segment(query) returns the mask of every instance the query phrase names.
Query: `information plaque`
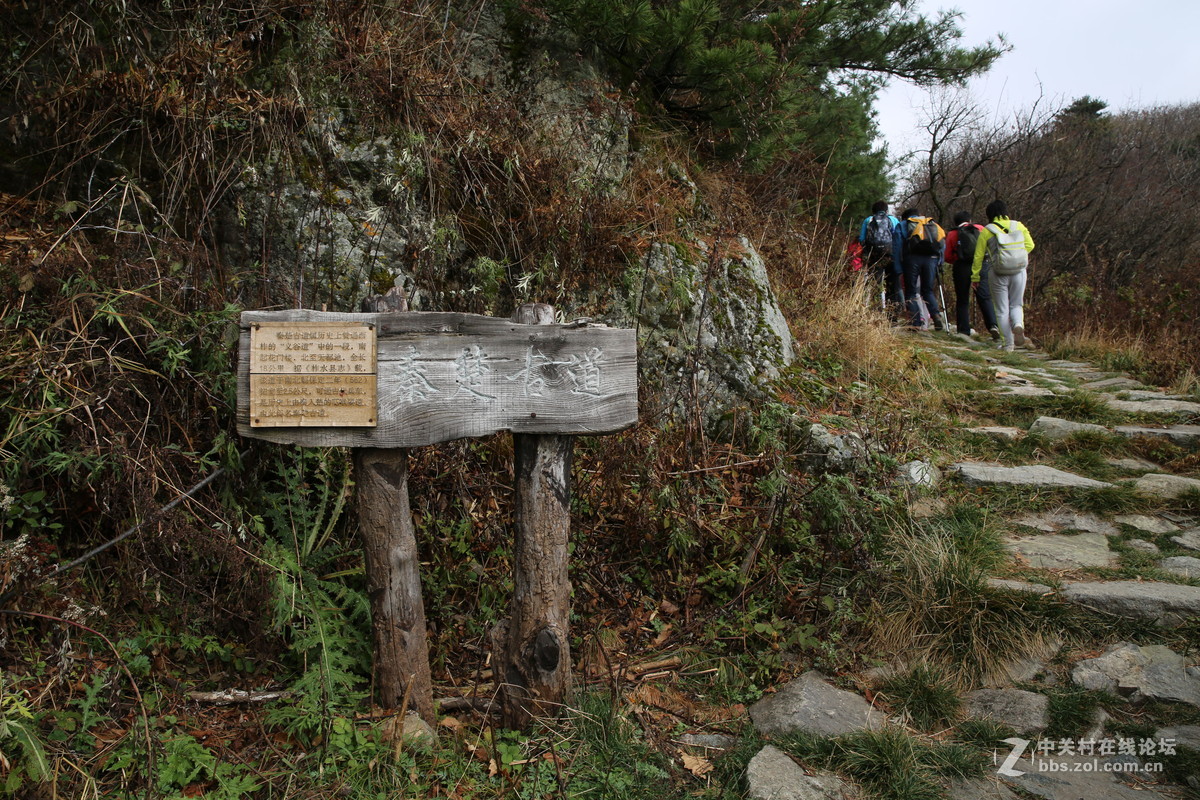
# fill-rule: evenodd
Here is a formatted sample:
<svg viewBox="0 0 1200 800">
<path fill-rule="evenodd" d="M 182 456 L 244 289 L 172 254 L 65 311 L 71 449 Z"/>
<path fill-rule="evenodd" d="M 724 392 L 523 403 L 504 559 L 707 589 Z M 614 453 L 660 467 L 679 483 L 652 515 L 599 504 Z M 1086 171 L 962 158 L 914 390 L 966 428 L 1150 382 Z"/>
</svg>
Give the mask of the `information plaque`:
<svg viewBox="0 0 1200 800">
<path fill-rule="evenodd" d="M 377 381 L 376 332 L 374 324 L 358 322 L 261 322 L 250 327 L 249 421 L 251 427 L 375 427 L 377 423 Z"/>
</svg>

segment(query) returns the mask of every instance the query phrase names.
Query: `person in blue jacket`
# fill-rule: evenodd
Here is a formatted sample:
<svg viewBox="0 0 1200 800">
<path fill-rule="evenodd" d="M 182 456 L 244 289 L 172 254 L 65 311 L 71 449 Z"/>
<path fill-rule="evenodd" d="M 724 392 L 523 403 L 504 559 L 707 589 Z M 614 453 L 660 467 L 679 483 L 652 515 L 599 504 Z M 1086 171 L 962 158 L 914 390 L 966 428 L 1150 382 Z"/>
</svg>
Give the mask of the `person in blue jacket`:
<svg viewBox="0 0 1200 800">
<path fill-rule="evenodd" d="M 864 275 L 871 275 L 880 288 L 883 308 L 892 310 L 893 315 L 903 302 L 900 281 L 900 269 L 894 260 L 892 243 L 895 229 L 900 220 L 889 213 L 889 204 L 882 200 L 873 204 L 871 215 L 862 220 L 858 240 L 862 246 L 862 258 L 865 268 Z"/>
<path fill-rule="evenodd" d="M 937 243 L 931 243 L 934 252 L 926 253 L 913 252 L 910 235 L 915 225 L 925 223 L 928 219 L 921 216 L 917 208 L 909 208 L 903 212 L 894 232 L 893 241 L 893 261 L 901 267 L 904 283 L 904 297 L 909 316 L 910 326 L 915 329 L 922 329 L 924 324 L 920 303 L 922 299 L 929 312 L 935 330 L 944 330 L 945 324 L 937 301 L 935 289 L 939 269 L 944 259 L 944 231 Z M 933 223 L 940 232 L 940 227 Z"/>
</svg>

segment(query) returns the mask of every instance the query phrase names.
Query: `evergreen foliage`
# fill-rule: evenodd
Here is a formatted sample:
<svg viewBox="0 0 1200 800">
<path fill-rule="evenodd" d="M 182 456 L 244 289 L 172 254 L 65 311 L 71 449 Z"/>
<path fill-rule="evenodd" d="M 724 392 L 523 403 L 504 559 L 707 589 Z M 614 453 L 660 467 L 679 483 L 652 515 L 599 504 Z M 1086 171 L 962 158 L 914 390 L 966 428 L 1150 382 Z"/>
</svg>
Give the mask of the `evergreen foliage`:
<svg viewBox="0 0 1200 800">
<path fill-rule="evenodd" d="M 1003 51 L 1003 43 L 961 48 L 957 12 L 945 12 L 932 19 L 916 13 L 914 0 L 886 0 L 753 3 L 746 0 L 673 0 L 656 4 L 641 0 L 539 0 L 519 6 L 568 29 L 610 64 L 617 77 L 643 99 L 685 125 L 705 125 L 718 151 L 759 167 L 797 149 L 811 154 L 829 166 L 833 179 L 860 183 L 867 175 L 876 178 L 876 186 L 859 188 L 864 197 L 878 190 L 886 155 L 872 146 L 875 130 L 871 107 L 876 92 L 890 76 L 923 84 L 956 83 L 985 70 Z"/>
</svg>

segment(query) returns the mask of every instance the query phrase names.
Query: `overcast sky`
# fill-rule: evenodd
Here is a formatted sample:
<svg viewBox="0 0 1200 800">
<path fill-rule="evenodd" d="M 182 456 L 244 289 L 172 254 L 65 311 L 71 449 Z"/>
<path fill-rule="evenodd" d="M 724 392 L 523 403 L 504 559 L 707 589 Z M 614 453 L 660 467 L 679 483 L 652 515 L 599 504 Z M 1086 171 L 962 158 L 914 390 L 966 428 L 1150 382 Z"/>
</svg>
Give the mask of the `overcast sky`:
<svg viewBox="0 0 1200 800">
<path fill-rule="evenodd" d="M 1086 94 L 1108 102 L 1110 112 L 1200 101 L 1200 0 L 921 0 L 921 12 L 931 16 L 941 9 L 957 8 L 964 13 L 960 21 L 965 45 L 979 44 L 1003 31 L 1013 50 L 998 60 L 987 75 L 970 83 L 970 92 L 988 111 L 1001 116 L 1016 108 L 1028 108 L 1040 95 L 1058 107 Z M 892 159 L 923 146 L 921 105 L 927 101 L 927 92 L 896 80 L 882 93 L 877 106 L 879 127 Z"/>
</svg>

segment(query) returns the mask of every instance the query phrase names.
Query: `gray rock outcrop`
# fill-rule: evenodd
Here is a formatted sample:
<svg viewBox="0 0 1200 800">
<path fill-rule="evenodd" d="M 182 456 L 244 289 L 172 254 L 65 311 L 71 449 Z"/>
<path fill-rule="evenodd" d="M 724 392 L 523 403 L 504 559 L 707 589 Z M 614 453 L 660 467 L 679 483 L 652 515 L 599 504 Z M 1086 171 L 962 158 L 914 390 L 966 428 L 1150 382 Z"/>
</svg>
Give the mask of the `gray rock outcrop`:
<svg viewBox="0 0 1200 800">
<path fill-rule="evenodd" d="M 1060 511 L 1026 514 L 1012 519 L 1014 523 L 1046 532 L 1056 532 L 1064 530 L 1071 530 L 1115 536 L 1121 532 L 1116 525 L 1093 514 L 1076 512 L 1066 509 Z"/>
</svg>

